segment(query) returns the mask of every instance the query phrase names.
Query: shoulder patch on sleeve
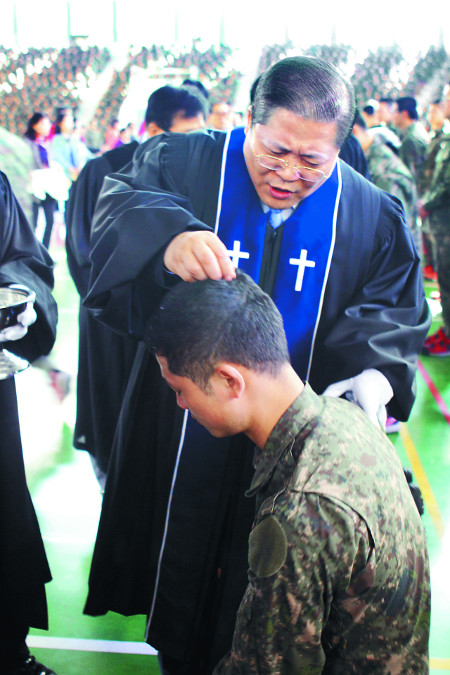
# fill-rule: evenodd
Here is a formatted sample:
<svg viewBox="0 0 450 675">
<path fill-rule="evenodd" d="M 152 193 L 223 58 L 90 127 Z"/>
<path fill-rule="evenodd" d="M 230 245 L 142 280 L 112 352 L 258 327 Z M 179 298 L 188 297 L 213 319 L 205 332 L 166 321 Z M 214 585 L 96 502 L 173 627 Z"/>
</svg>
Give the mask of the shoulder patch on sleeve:
<svg viewBox="0 0 450 675">
<path fill-rule="evenodd" d="M 268 577 L 278 572 L 286 560 L 287 554 L 287 537 L 282 527 L 278 521 L 274 516 L 269 516 L 260 522 L 252 531 L 249 538 L 249 552 L 248 557 L 249 565 L 253 573 L 259 577 Z"/>
</svg>

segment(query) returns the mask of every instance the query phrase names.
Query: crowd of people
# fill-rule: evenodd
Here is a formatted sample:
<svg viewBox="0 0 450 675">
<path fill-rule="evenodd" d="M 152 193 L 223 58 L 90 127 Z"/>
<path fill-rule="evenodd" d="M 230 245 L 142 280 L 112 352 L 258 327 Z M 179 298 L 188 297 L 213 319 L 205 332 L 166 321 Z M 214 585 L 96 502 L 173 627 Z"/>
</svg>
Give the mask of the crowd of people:
<svg viewBox="0 0 450 675">
<path fill-rule="evenodd" d="M 201 82 L 189 79 L 177 88 L 166 84 L 150 94 L 142 129 L 110 117 L 105 134 L 96 118 L 86 129 L 78 129 L 71 105 L 50 115 L 44 107 L 29 117 L 23 141 L 31 172 L 32 222 L 28 223 L 19 202 L 25 200 L 2 173 L 0 284 L 43 288 L 35 312 L 19 317 L 20 333 L 3 329 L 0 340 L 32 361 L 49 353 L 57 330 L 50 251 L 55 210 L 63 213 L 68 267 L 80 296 L 77 401 L 74 447 L 89 452 L 104 496 L 84 612 L 94 616 L 110 611 L 148 616 L 145 640 L 157 648 L 162 675 L 341 671 L 366 672 L 375 665 L 381 671 L 427 673 L 430 614 L 429 568 L 420 504 L 387 438 L 410 413 L 415 397 L 414 380 L 419 353 L 450 357 L 450 131 L 450 87 L 423 112 L 411 96 L 367 100 L 357 108 L 352 86 L 327 62 L 304 56 L 280 59 L 256 78 L 246 111 L 234 111 L 230 100 L 213 100 Z M 2 585 L 9 588 L 0 610 L 10 629 L 0 648 L 7 675 L 55 673 L 29 655 L 25 641 L 29 626 L 46 627 L 45 585 L 49 572 L 25 479 L 15 416 L 10 461 L 18 488 L 3 507 L 15 526 L 23 516 L 38 560 L 34 573 L 17 563 L 24 554 L 8 528 Z M 431 321 L 422 281 L 430 276 L 440 284 L 443 328 L 427 337 Z M 13 381 L 0 380 L 0 393 L 15 412 Z M 45 221 L 42 243 L 35 237 L 42 208 Z M 26 504 L 26 513 L 16 507 L 17 498 Z M 14 247 L 7 244 L 15 228 Z"/>
<path fill-rule="evenodd" d="M 89 87 L 96 79 L 96 75 L 101 73 L 111 58 L 109 50 L 96 47 L 82 48 L 76 45 L 61 50 L 39 49 L 31 49 L 23 53 L 16 53 L 12 50 L 2 49 L 3 61 L 0 68 L 0 126 L 20 136 L 26 131 L 27 112 L 39 111 L 51 117 L 56 109 L 63 106 L 75 110 L 80 100 L 80 90 Z"/>
</svg>

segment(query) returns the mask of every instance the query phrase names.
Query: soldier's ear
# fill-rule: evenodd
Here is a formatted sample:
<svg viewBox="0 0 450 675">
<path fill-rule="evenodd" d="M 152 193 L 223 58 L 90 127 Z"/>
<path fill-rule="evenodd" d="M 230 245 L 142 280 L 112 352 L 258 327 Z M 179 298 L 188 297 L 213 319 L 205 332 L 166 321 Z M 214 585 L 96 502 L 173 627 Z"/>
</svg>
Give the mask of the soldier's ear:
<svg viewBox="0 0 450 675">
<path fill-rule="evenodd" d="M 212 379 L 217 386 L 216 393 L 221 392 L 223 396 L 228 399 L 235 398 L 241 398 L 246 388 L 246 382 L 239 366 L 225 362 L 219 362 L 215 367 Z"/>
<path fill-rule="evenodd" d="M 164 133 L 164 130 L 158 126 L 155 122 L 150 122 L 147 126 L 147 130 L 149 137 L 151 137 Z"/>
</svg>

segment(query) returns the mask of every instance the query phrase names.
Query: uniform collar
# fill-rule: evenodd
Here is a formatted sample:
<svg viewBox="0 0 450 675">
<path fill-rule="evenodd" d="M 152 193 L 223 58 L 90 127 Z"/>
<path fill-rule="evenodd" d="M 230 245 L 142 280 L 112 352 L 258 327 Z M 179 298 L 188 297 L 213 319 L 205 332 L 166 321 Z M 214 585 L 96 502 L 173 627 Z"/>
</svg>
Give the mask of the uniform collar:
<svg viewBox="0 0 450 675">
<path fill-rule="evenodd" d="M 322 404 L 320 399 L 306 382 L 304 389 L 278 421 L 271 433 L 263 449 L 256 449 L 254 464 L 255 468 L 255 474 L 246 496 L 251 496 L 269 481 L 277 465 L 303 430 L 305 439 L 310 431 L 306 429 L 321 411 Z"/>
</svg>

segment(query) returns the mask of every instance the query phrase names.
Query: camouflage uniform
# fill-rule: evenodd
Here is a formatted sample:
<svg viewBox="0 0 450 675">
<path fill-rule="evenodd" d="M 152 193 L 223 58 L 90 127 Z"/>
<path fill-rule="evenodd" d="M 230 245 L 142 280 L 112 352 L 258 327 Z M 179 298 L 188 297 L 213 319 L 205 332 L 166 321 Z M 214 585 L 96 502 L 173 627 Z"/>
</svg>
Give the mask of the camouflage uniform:
<svg viewBox="0 0 450 675">
<path fill-rule="evenodd" d="M 419 180 L 423 166 L 427 157 L 427 150 L 429 142 L 429 137 L 423 126 L 418 122 L 413 122 L 404 132 L 399 150 L 399 157 L 412 174 L 417 190 L 419 186 Z M 419 255 L 423 260 L 423 250 L 422 237 L 417 213 L 411 228 L 415 245 Z"/>
<path fill-rule="evenodd" d="M 414 122 L 405 130 L 399 150 L 399 154 L 400 158 L 411 172 L 415 180 L 417 186 L 422 169 L 427 157 L 427 152 L 429 141 L 429 136 L 421 124 L 417 122 Z"/>
<path fill-rule="evenodd" d="M 438 131 L 431 137 L 430 142 L 427 148 L 427 155 L 426 160 L 422 166 L 421 172 L 417 184 L 418 192 L 421 196 L 428 190 L 434 172 L 436 156 L 440 149 L 442 141 L 444 141 L 449 131 L 443 129 Z"/>
<path fill-rule="evenodd" d="M 31 171 L 33 167 L 33 158 L 32 151 L 28 143 L 23 139 L 11 133 L 5 129 L 0 128 L 0 170 L 7 175 L 17 200 L 25 214 L 30 224 L 33 220 L 32 213 L 32 204 L 33 200 L 31 182 Z"/>
<path fill-rule="evenodd" d="M 427 157 L 425 162 L 422 167 L 417 185 L 418 192 L 421 196 L 427 191 L 430 185 L 432 177 L 434 171 L 436 155 L 440 149 L 441 143 L 445 135 L 445 127 L 441 130 L 437 131 L 431 138 L 427 150 Z M 422 218 L 422 224 L 421 229 L 428 251 L 428 258 L 427 262 L 434 267 L 435 264 L 431 249 L 432 245 L 430 238 L 430 225 L 429 218 Z"/>
<path fill-rule="evenodd" d="M 430 213 L 429 222 L 433 245 L 433 251 L 441 294 L 442 314 L 446 336 L 450 336 L 450 134 L 444 134 L 441 140 L 440 146 L 435 158 L 435 165 L 429 188 L 423 196 L 423 207 Z"/>
<path fill-rule="evenodd" d="M 238 612 L 232 649 L 216 668 L 213 674 L 251 674 L 314 675 L 324 672 L 337 675 L 428 673 L 428 648 L 430 613 L 429 569 L 424 530 L 395 451 L 383 432 L 374 426 L 360 409 L 347 401 L 318 396 L 307 386 L 277 423 L 264 448 L 256 457 L 256 471 L 249 494 L 257 493 L 258 512 L 249 540 L 249 584 Z"/>
<path fill-rule="evenodd" d="M 378 187 L 398 198 L 403 204 L 408 222 L 412 230 L 415 226 L 417 215 L 417 194 L 414 180 L 412 175 L 405 165 L 383 141 L 379 135 L 375 135 L 371 144 L 365 152 L 369 167 L 370 175 L 373 183 Z"/>
</svg>

